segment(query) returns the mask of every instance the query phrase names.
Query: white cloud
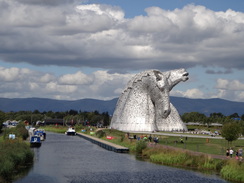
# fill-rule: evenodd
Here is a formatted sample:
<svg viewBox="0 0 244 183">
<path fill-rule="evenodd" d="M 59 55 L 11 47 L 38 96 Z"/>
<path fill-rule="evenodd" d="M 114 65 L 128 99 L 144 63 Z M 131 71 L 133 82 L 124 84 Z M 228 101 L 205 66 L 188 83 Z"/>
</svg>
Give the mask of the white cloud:
<svg viewBox="0 0 244 183">
<path fill-rule="evenodd" d="M 32 73 L 29 69 L 23 68 L 23 69 L 15 67 L 9 68 L 0 67 L 0 81 L 7 82 L 9 82 L 17 80 L 21 80 L 22 78 L 26 78 L 26 76 L 28 76 L 32 74 L 34 75 L 34 73 Z"/>
<path fill-rule="evenodd" d="M 18 79 L 19 75 L 19 70 L 20 69 L 16 68 L 5 69 L 1 67 L 0 70 L 0 80 L 5 81 L 7 82 L 12 81 L 16 79 Z"/>
<path fill-rule="evenodd" d="M 188 98 L 204 98 L 204 93 L 200 90 L 196 88 L 191 88 L 193 89 L 189 89 L 185 91 L 174 90 L 170 92 L 171 96 L 185 97 Z"/>
<path fill-rule="evenodd" d="M 87 5 L 75 0 L 55 0 L 51 1 L 45 0 L 0 0 L 0 60 L 12 64 L 28 63 L 38 66 L 49 65 L 82 68 L 99 68 L 103 70 L 87 74 L 81 72 L 69 73 L 57 76 L 52 73 L 37 72 L 26 68 L 8 68 L 0 67 L 0 96 L 18 97 L 42 97 L 62 99 L 96 98 L 105 99 L 117 97 L 123 89 L 127 82 L 131 78 L 131 74 L 121 74 L 111 73 L 115 71 L 122 73 L 135 72 L 155 68 L 163 71 L 182 67 L 187 69 L 197 66 L 219 67 L 219 72 L 207 71 L 217 77 L 223 73 L 228 74 L 236 74 L 231 71 L 244 69 L 243 61 L 244 57 L 243 51 L 244 45 L 244 13 L 231 10 L 216 12 L 201 6 L 188 5 L 181 9 L 165 10 L 159 7 L 147 7 L 145 16 L 140 15 L 126 19 L 123 10 L 118 7 L 107 5 L 93 4 Z M 233 100 L 243 100 L 244 83 L 240 80 L 233 80 L 219 79 L 216 84 L 217 92 L 200 90 L 199 84 L 191 87 L 193 89 L 172 91 L 171 95 L 195 98 L 203 98 L 218 97 Z M 205 90 L 211 89 L 205 86 Z"/>
<path fill-rule="evenodd" d="M 242 48 L 244 47 L 244 13 L 228 10 L 225 12 L 216 12 L 201 6 L 188 5 L 181 9 L 176 9 L 171 11 L 156 7 L 151 7 L 146 9 L 147 16 L 138 16 L 128 19 L 124 18 L 124 12 L 118 7 L 106 5 L 92 4 L 88 5 L 84 4 L 74 6 L 75 1 L 57 1 L 50 3 L 46 1 L 42 4 L 31 0 L 19 1 L 2 0 L 0 8 L 1 15 L 0 26 L 0 50 L 1 48 L 0 60 L 15 62 L 27 62 L 36 65 L 78 66 L 108 69 L 117 69 L 119 65 L 120 70 L 137 70 L 154 68 L 163 69 L 175 69 L 176 67 L 190 67 L 198 65 L 213 65 L 224 68 L 234 68 L 243 69 L 242 61 L 244 57 Z"/>
<path fill-rule="evenodd" d="M 242 90 L 243 92 L 244 88 L 244 83 L 241 82 L 237 80 L 230 80 L 222 79 L 218 79 L 217 81 L 216 88 L 226 90 Z"/>
<path fill-rule="evenodd" d="M 74 74 L 66 74 L 60 77 L 59 79 L 59 83 L 61 84 L 72 85 L 76 85 L 81 84 L 79 85 L 85 84 L 89 84 L 94 80 L 89 76 L 88 76 L 83 73 L 79 71 L 80 72 L 78 72 Z"/>
<path fill-rule="evenodd" d="M 43 76 L 41 76 L 39 81 L 45 83 L 51 82 L 51 81 L 55 80 L 55 77 L 52 75 L 48 73 L 44 74 Z"/>
<path fill-rule="evenodd" d="M 63 93 L 70 93 L 70 94 L 75 92 L 77 90 L 77 86 L 73 85 L 60 85 L 55 82 L 51 82 L 47 83 L 47 84 L 45 88 L 45 91 L 48 92 Z"/>
<path fill-rule="evenodd" d="M 244 101 L 244 91 L 243 93 L 244 87 L 244 83 L 238 80 L 233 80 L 221 79 L 221 78 L 217 80 L 216 86 L 217 90 L 217 94 L 211 97 L 220 98 L 222 98 L 233 101 L 239 101 L 237 102 Z"/>
<path fill-rule="evenodd" d="M 32 97 L 49 98 L 63 99 L 72 100 L 84 98 L 111 99 L 119 96 L 121 91 L 125 86 L 129 79 L 131 78 L 132 74 L 123 74 L 113 73 L 111 74 L 106 71 L 96 71 L 90 74 L 85 74 L 80 71 L 72 74 L 66 74 L 59 76 L 54 75 L 50 73 L 45 73 L 27 69 L 9 68 L 0 67 L 0 97 L 4 97 L 13 98 L 13 97 L 20 98 Z"/>
</svg>

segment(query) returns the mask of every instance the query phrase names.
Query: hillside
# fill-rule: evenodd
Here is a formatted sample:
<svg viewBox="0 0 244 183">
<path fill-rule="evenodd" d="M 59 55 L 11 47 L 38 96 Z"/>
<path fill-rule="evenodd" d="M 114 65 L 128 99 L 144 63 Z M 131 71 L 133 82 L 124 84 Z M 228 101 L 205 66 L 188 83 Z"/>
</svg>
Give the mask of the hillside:
<svg viewBox="0 0 244 183">
<path fill-rule="evenodd" d="M 73 110 L 90 112 L 91 111 L 107 112 L 112 115 L 116 105 L 118 98 L 106 101 L 102 100 L 92 99 L 83 99 L 71 101 L 65 100 L 58 100 L 43 98 L 15 98 L 11 99 L 7 98 L 0 98 L 0 110 L 4 112 L 17 111 L 32 111 L 37 110 L 41 112 L 46 111 L 53 111 L 53 112 Z M 183 114 L 187 112 L 198 112 L 203 113 L 208 116 L 210 113 L 219 112 L 225 115 L 229 115 L 234 113 L 238 113 L 240 115 L 244 114 L 244 102 L 237 102 L 229 101 L 221 99 L 193 99 L 178 97 L 171 97 L 170 99 L 173 105 L 176 107 L 180 114 Z"/>
</svg>

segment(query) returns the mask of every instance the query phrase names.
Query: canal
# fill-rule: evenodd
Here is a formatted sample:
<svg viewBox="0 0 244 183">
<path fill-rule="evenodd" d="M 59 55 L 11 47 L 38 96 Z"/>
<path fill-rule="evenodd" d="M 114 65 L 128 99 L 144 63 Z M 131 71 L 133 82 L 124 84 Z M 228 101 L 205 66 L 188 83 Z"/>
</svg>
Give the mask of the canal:
<svg viewBox="0 0 244 183">
<path fill-rule="evenodd" d="M 94 183 L 142 183 L 146 182 L 161 183 L 225 183 L 228 182 L 214 175 L 206 175 L 201 173 L 154 164 L 148 162 L 136 160 L 134 156 L 129 154 L 117 153 L 106 150 L 78 136 L 67 136 L 64 134 L 60 134 L 47 132 L 47 139 L 42 144 L 41 148 L 33 148 L 35 155 L 35 160 L 32 168 L 25 177 L 24 177 L 13 182 L 16 183 Z"/>
</svg>

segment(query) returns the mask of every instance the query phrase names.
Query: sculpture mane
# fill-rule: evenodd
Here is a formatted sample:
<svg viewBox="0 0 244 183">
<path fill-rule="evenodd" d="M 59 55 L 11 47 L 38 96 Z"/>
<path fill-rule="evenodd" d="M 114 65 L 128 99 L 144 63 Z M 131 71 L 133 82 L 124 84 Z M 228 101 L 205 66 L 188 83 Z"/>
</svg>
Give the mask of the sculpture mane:
<svg viewBox="0 0 244 183">
<path fill-rule="evenodd" d="M 150 70 L 139 73 L 134 76 L 128 83 L 125 89 L 122 93 L 119 98 L 112 118 L 110 127 L 118 130 L 125 131 L 178 131 L 187 130 L 186 126 L 183 123 L 176 109 L 170 102 L 169 97 L 169 93 L 175 85 L 182 81 L 186 81 L 188 78 L 188 73 L 183 69 L 177 69 L 179 70 L 174 70 L 163 72 L 156 70 Z"/>
</svg>

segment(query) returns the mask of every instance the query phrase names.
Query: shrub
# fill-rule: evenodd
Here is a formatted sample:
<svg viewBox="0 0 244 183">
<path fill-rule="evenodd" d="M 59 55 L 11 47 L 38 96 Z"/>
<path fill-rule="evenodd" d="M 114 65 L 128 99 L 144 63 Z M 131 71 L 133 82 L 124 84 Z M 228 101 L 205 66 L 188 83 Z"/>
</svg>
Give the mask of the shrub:
<svg viewBox="0 0 244 183">
<path fill-rule="evenodd" d="M 141 140 L 139 141 L 137 141 L 136 145 L 136 149 L 135 147 L 136 151 L 137 154 L 142 154 L 143 149 L 146 149 L 147 145 L 147 143 L 145 141 Z"/>
<path fill-rule="evenodd" d="M 103 130 L 99 130 L 96 132 L 96 136 L 99 138 L 105 137 L 106 135 L 106 134 Z"/>
<path fill-rule="evenodd" d="M 10 139 L 12 140 L 6 140 L 0 143 L 0 179 L 9 180 L 12 178 L 12 172 L 16 170 L 19 166 L 23 166 L 27 164 L 25 163 L 32 163 L 33 161 L 34 154 L 26 143 L 18 140 L 14 140 Z"/>
<path fill-rule="evenodd" d="M 230 161 L 229 159 L 225 166 L 224 165 L 220 172 L 220 173 L 222 177 L 228 180 L 232 180 L 242 182 L 244 182 L 244 173 L 243 175 L 244 169 L 244 164 L 241 162 L 236 161 L 235 159 L 231 159 Z"/>
</svg>

